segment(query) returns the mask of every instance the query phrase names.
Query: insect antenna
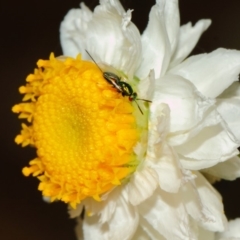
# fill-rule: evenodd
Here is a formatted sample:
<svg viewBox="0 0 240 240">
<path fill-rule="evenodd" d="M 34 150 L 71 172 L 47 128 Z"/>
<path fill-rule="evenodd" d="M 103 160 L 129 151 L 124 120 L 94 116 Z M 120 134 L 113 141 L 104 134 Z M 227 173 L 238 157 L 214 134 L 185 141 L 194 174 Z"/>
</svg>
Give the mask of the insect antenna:
<svg viewBox="0 0 240 240">
<path fill-rule="evenodd" d="M 136 100 L 136 98 L 134 101 L 138 107 L 138 108 L 140 111 L 142 115 L 144 115 L 143 112 L 140 107 Z"/>
<path fill-rule="evenodd" d="M 85 49 L 86 52 L 96 65 L 103 74 L 103 71 L 102 70 L 93 58 L 87 50 Z"/>
<path fill-rule="evenodd" d="M 144 99 L 138 99 L 140 98 L 136 99 L 137 100 L 139 100 L 147 102 L 152 103 L 152 101 Z"/>
</svg>

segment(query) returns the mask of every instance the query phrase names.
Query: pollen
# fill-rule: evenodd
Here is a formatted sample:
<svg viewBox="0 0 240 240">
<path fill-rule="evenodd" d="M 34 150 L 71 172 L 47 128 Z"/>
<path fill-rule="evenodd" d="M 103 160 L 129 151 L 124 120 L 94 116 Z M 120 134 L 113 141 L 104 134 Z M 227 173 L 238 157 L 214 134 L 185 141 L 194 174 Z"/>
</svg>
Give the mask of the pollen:
<svg viewBox="0 0 240 240">
<path fill-rule="evenodd" d="M 138 162 L 133 150 L 139 138 L 139 132 L 133 112 L 134 108 L 128 97 L 124 97 L 110 84 L 103 78 L 103 74 L 93 62 L 83 61 L 79 55 L 76 59 L 71 58 L 61 59 L 55 58 L 52 53 L 49 60 L 39 60 L 37 69 L 26 78 L 27 84 L 19 89 L 20 93 L 24 94 L 23 102 L 14 106 L 12 111 L 19 114 L 19 118 L 25 119 L 27 124 L 22 124 L 22 129 L 15 142 L 24 146 L 30 145 L 36 147 L 37 157 L 29 163 L 29 167 L 23 168 L 23 174 L 27 176 L 31 175 L 37 177 L 40 182 L 38 188 L 44 196 L 50 197 L 52 201 L 61 200 L 69 204 L 73 207 L 87 197 L 91 197 L 98 201 L 101 200 L 101 195 L 123 183 L 137 167 Z"/>
</svg>

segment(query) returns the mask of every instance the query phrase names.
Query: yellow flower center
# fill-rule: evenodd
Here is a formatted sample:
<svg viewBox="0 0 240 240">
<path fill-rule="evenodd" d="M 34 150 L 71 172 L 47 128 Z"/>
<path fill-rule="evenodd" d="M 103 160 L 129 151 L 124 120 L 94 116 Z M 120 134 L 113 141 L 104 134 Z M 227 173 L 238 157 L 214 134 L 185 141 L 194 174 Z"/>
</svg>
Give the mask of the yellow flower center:
<svg viewBox="0 0 240 240">
<path fill-rule="evenodd" d="M 38 157 L 30 162 L 30 167 L 23 168 L 23 173 L 26 177 L 32 174 L 40 179 L 39 189 L 52 200 L 58 199 L 71 204 L 74 208 L 83 198 L 90 197 L 100 201 L 100 195 L 110 190 L 115 186 L 118 185 L 134 171 L 138 163 L 133 149 L 139 138 L 139 131 L 133 113 L 134 109 L 128 97 L 124 97 L 110 84 L 104 78 L 95 64 L 81 60 L 79 56 L 75 59 L 69 58 L 63 60 L 54 58 L 53 54 L 48 61 L 39 60 L 38 67 L 33 74 L 28 75 L 27 85 L 20 88 L 20 92 L 25 94 L 23 101 L 31 100 L 12 107 L 14 112 L 20 113 L 20 118 L 27 118 L 31 125 L 23 124 L 21 132 L 14 141 L 25 146 L 29 144 L 36 146 Z"/>
</svg>

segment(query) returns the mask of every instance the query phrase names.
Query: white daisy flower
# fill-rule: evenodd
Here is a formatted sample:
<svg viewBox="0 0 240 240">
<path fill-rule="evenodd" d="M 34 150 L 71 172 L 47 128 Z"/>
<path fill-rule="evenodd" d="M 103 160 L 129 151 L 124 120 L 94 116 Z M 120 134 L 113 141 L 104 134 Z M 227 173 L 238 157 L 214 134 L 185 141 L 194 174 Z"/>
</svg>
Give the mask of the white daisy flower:
<svg viewBox="0 0 240 240">
<path fill-rule="evenodd" d="M 80 9 L 70 10 L 61 25 L 61 41 L 64 57 L 55 58 L 52 54 L 49 60 L 39 60 L 37 69 L 27 77 L 27 85 L 20 88 L 20 92 L 25 94 L 23 102 L 13 107 L 13 111 L 20 114 L 20 118 L 26 118 L 31 125 L 23 124 L 21 133 L 16 137 L 16 142 L 25 146 L 30 144 L 37 148 L 37 157 L 30 162 L 30 166 L 23 169 L 23 174 L 37 176 L 40 181 L 39 188 L 46 200 L 61 200 L 71 205 L 70 217 L 84 216 L 84 220 L 79 219 L 78 238 L 112 240 L 143 239 L 157 239 L 186 240 L 201 239 L 207 234 L 209 238 L 226 229 L 227 223 L 223 210 L 221 197 L 203 175 L 232 180 L 240 176 L 239 144 L 240 138 L 239 116 L 240 90 L 238 82 L 238 75 L 240 71 L 240 51 L 219 49 L 211 53 L 194 56 L 187 58 L 202 34 L 210 26 L 211 20 L 200 20 L 194 26 L 190 23 L 180 27 L 179 22 L 178 0 L 157 0 L 150 13 L 148 26 L 142 35 L 131 21 L 132 10 L 125 11 L 118 0 L 102 0 L 92 13 L 82 2 Z"/>
<path fill-rule="evenodd" d="M 140 79 L 138 90 L 141 98 L 151 99 L 147 155 L 141 166 L 133 175 L 129 183 L 121 188 L 115 189 L 102 204 L 96 204 L 94 211 L 88 200 L 83 201 L 79 208 L 83 206 L 95 216 L 85 218 L 83 223 L 84 235 L 86 239 L 112 239 L 130 239 L 136 234 L 132 239 L 141 239 L 141 235 L 147 235 L 152 239 L 160 239 L 160 235 L 168 239 L 198 239 L 198 234 L 192 225 L 198 225 L 211 231 L 223 231 L 226 223 L 220 196 L 197 170 L 202 170 L 213 176 L 232 180 L 240 176 L 240 161 L 238 155 L 238 149 L 240 138 L 239 117 L 240 89 L 237 81 L 240 70 L 240 52 L 233 50 L 219 49 L 209 54 L 203 54 L 186 58 L 195 46 L 201 35 L 210 26 L 211 20 L 200 20 L 193 27 L 191 23 L 179 27 L 179 18 L 178 1 L 174 0 L 168 1 L 159 0 L 151 9 L 148 26 L 141 36 L 131 21 L 131 10 L 125 12 L 118 1 L 101 1 L 92 13 L 83 3 L 80 9 L 74 9 L 69 11 L 61 25 L 61 41 L 63 49 L 65 55 L 74 56 L 80 52 L 88 59 L 85 49 L 89 50 L 96 61 L 109 65 L 127 74 L 130 79 L 133 75 Z M 73 217 L 79 215 L 72 211 Z"/>
</svg>

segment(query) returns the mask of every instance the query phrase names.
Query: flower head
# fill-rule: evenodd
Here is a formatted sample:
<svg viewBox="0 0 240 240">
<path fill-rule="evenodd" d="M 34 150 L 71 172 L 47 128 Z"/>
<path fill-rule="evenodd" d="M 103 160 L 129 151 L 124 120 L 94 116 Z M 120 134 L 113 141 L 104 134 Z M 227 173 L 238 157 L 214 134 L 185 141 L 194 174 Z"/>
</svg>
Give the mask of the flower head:
<svg viewBox="0 0 240 240">
<path fill-rule="evenodd" d="M 39 190 L 52 200 L 58 199 L 71 204 L 71 217 L 79 216 L 85 208 L 84 222 L 80 221 L 85 239 L 197 239 L 201 237 L 201 231 L 212 236 L 214 232 L 223 231 L 227 224 L 220 195 L 216 191 L 204 177 L 234 179 L 240 176 L 240 164 L 238 148 L 240 144 L 239 112 L 240 90 L 237 79 L 240 68 L 240 51 L 219 49 L 211 53 L 194 56 L 187 58 L 201 35 L 210 25 L 210 20 L 200 20 L 194 27 L 190 23 L 179 27 L 178 0 L 157 0 L 150 13 L 148 25 L 142 36 L 131 21 L 131 10 L 125 12 L 118 0 L 102 0 L 92 13 L 83 3 L 80 9 L 70 10 L 61 25 L 61 41 L 65 57 L 56 58 L 52 55 L 48 61 L 40 60 L 34 74 L 28 76 L 26 86 L 20 88 L 20 92 L 25 94 L 23 102 L 13 107 L 13 111 L 20 113 L 20 117 L 29 120 L 30 126 L 24 125 L 21 134 L 17 136 L 16 141 L 24 146 L 31 144 L 37 148 L 37 158 L 30 162 L 30 166 L 23 169 L 23 174 L 38 176 L 40 181 Z"/>
<path fill-rule="evenodd" d="M 137 167 L 139 160 L 133 150 L 143 131 L 143 127 L 136 119 L 139 113 L 127 96 L 125 97 L 106 81 L 96 65 L 88 61 L 83 61 L 79 56 L 75 58 L 58 59 L 51 55 L 50 60 L 38 62 L 38 69 L 27 77 L 27 85 L 20 88 L 20 92 L 24 94 L 24 102 L 13 107 L 13 112 L 21 112 L 20 117 L 26 118 L 32 124 L 29 126 L 23 125 L 23 130 L 16 138 L 16 142 L 25 146 L 29 144 L 33 145 L 38 149 L 37 153 L 38 157 L 30 162 L 30 167 L 23 168 L 23 173 L 26 177 L 32 174 L 39 177 L 40 182 L 39 188 L 45 196 L 50 197 L 52 201 L 58 199 L 70 204 L 74 207 L 82 200 L 89 196 L 99 201 L 102 194 L 121 184 L 122 181 L 126 181 L 128 177 Z M 143 105 L 143 111 L 148 114 Z M 142 118 L 146 118 L 143 114 Z"/>
</svg>

